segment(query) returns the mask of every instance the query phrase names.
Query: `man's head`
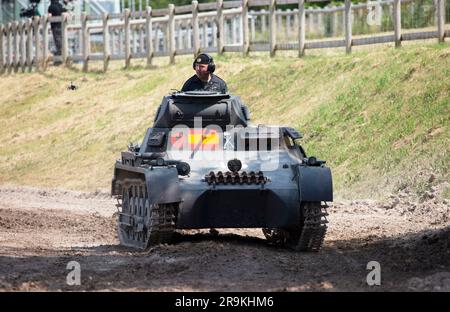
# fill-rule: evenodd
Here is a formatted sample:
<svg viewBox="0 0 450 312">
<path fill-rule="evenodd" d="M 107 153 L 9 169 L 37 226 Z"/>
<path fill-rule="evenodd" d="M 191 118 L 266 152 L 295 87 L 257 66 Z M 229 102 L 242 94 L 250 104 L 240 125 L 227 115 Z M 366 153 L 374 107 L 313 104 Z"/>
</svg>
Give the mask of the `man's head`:
<svg viewBox="0 0 450 312">
<path fill-rule="evenodd" d="M 202 80 L 206 80 L 205 81 L 209 79 L 209 75 L 213 73 L 215 70 L 215 65 L 212 57 L 209 55 L 205 53 L 200 53 L 195 59 L 193 63 L 193 67 L 196 72 L 197 76 Z"/>
</svg>

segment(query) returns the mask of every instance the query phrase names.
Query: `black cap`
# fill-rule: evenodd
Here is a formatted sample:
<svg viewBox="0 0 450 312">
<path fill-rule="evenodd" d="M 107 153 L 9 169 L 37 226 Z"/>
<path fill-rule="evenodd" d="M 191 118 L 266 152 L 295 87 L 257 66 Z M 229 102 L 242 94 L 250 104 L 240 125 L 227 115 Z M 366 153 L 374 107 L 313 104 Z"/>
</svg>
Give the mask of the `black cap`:
<svg viewBox="0 0 450 312">
<path fill-rule="evenodd" d="M 212 58 L 208 55 L 203 53 L 197 56 L 194 63 L 199 64 L 210 64 L 212 62 Z"/>
</svg>

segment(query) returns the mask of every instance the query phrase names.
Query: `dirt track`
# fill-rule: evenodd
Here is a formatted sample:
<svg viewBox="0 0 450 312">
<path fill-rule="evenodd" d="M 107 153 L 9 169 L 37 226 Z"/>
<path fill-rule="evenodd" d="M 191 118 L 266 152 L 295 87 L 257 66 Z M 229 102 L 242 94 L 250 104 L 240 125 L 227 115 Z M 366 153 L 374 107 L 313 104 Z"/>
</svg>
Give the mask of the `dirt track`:
<svg viewBox="0 0 450 312">
<path fill-rule="evenodd" d="M 2 187 L 0 191 L 0 290 L 7 291 L 109 290 L 192 291 L 305 291 L 313 290 L 336 291 L 412 291 L 416 290 L 435 291 L 450 291 L 450 203 L 439 198 L 439 189 L 433 189 L 420 200 L 413 201 L 407 193 L 400 194 L 383 203 L 367 201 L 333 203 L 329 210 L 329 230 L 321 253 L 297 253 L 267 245 L 259 229 L 219 229 L 219 236 L 213 236 L 207 231 L 183 231 L 176 234 L 174 244 L 157 246 L 146 252 L 138 252 L 119 246 L 115 231 L 115 204 L 106 192 L 82 193 L 69 191 Z M 381 286 L 368 286 L 366 282 L 367 271 L 366 266 L 369 261 L 378 261 L 381 266 Z M 74 260 L 81 264 L 81 286 L 66 285 L 67 263 Z"/>
</svg>

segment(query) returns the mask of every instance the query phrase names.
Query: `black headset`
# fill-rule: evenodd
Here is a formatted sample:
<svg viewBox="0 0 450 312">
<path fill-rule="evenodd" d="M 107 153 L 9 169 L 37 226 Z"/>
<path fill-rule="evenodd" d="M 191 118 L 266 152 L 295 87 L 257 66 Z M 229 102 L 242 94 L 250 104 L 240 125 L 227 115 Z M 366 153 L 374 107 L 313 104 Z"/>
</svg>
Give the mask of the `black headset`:
<svg viewBox="0 0 450 312">
<path fill-rule="evenodd" d="M 215 70 L 215 66 L 213 58 L 208 54 L 206 53 L 200 53 L 195 59 L 193 63 L 193 66 L 194 70 L 197 63 L 197 59 L 202 55 L 206 56 L 208 59 L 208 72 L 210 72 L 212 74 Z"/>
</svg>

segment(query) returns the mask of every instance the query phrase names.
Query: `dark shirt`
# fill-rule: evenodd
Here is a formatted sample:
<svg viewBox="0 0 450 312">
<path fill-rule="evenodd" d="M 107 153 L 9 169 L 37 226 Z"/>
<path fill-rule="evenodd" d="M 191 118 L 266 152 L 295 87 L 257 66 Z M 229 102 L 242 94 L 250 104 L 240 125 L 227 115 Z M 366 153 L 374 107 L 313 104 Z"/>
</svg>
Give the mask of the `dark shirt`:
<svg viewBox="0 0 450 312">
<path fill-rule="evenodd" d="M 181 91 L 196 91 L 200 90 L 209 91 L 214 91 L 222 93 L 227 93 L 228 91 L 227 86 L 224 80 L 213 74 L 211 74 L 211 79 L 207 82 L 205 82 L 199 79 L 197 75 L 195 75 L 188 79 L 184 84 Z"/>
<path fill-rule="evenodd" d="M 58 2 L 52 2 L 49 7 L 48 9 L 48 13 L 49 13 L 53 16 L 61 16 L 62 14 L 63 13 L 68 11 Z M 53 22 L 55 23 L 50 23 L 54 26 L 61 26 L 61 23 L 59 22 Z"/>
</svg>

